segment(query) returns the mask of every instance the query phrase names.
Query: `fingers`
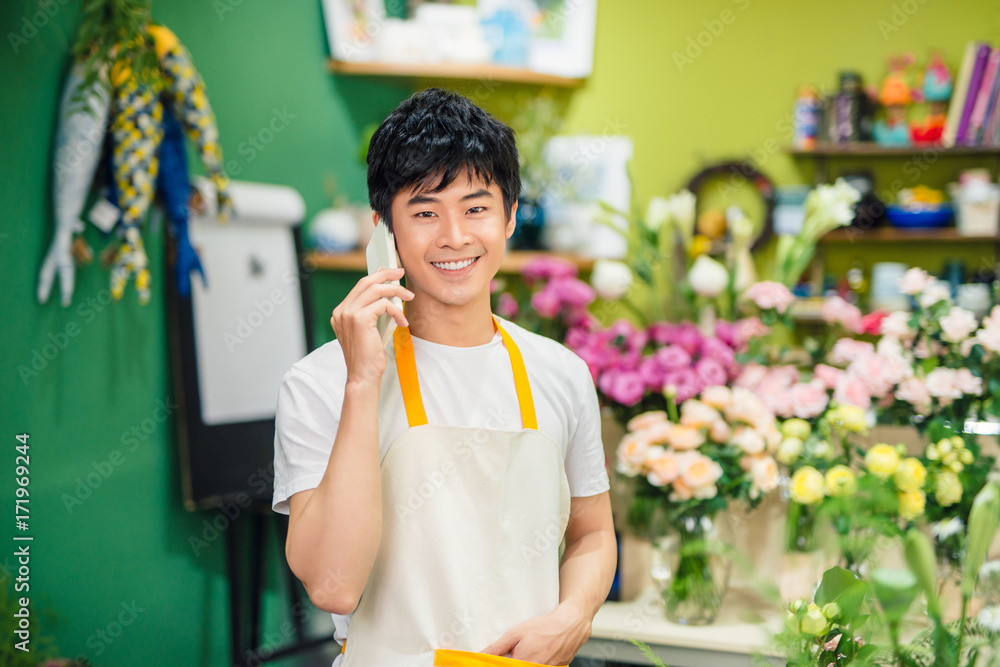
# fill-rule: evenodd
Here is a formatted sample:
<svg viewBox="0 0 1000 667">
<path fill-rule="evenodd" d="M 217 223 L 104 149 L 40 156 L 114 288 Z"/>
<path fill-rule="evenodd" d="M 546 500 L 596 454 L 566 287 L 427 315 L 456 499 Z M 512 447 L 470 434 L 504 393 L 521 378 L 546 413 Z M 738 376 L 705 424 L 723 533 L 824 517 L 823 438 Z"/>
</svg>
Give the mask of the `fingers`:
<svg viewBox="0 0 1000 667">
<path fill-rule="evenodd" d="M 405 273 L 402 268 L 393 269 L 387 268 L 381 268 L 376 272 L 361 279 L 351 290 L 345 298 L 343 302 L 348 302 L 356 298 L 363 293 L 373 285 L 401 279 Z"/>
<path fill-rule="evenodd" d="M 50 255 L 44 261 L 40 272 L 37 293 L 37 298 L 40 304 L 44 304 L 48 301 L 55 273 L 55 258 Z"/>
<path fill-rule="evenodd" d="M 511 652 L 520 639 L 512 628 L 494 642 L 484 649 L 481 653 L 492 655 L 503 656 Z"/>
<path fill-rule="evenodd" d="M 67 307 L 70 305 L 74 289 L 75 277 L 75 268 L 72 261 L 60 265 L 60 282 L 62 302 L 62 307 Z"/>
</svg>

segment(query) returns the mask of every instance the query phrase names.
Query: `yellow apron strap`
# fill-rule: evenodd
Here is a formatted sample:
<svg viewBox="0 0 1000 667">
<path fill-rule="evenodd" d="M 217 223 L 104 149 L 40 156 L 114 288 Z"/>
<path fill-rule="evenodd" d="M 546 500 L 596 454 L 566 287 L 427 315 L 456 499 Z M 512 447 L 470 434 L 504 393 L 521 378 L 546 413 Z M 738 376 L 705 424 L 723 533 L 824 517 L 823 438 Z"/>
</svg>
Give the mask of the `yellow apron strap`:
<svg viewBox="0 0 1000 667">
<path fill-rule="evenodd" d="M 427 420 L 418 383 L 416 368 L 410 332 L 408 327 L 397 327 L 393 333 L 394 346 L 397 370 L 409 424 L 410 428 L 427 424 Z"/>
<path fill-rule="evenodd" d="M 519 667 L 537 666 L 542 664 L 503 657 L 472 652 L 447 649 L 436 649 L 434 655 L 434 667 Z"/>
<path fill-rule="evenodd" d="M 420 392 L 409 327 L 397 327 L 393 334 L 393 339 L 397 370 L 409 425 L 411 428 L 428 423 Z M 522 419 L 523 428 L 537 430 L 537 420 L 530 386 L 522 357 L 518 347 L 494 317 L 494 324 L 501 336 L 510 358 Z"/>
<path fill-rule="evenodd" d="M 508 351 L 510 357 L 522 419 L 523 428 L 537 430 L 537 420 L 530 386 L 521 354 L 517 346 L 509 335 L 500 325 L 494 315 L 494 322 L 502 337 L 503 342 Z"/>
</svg>

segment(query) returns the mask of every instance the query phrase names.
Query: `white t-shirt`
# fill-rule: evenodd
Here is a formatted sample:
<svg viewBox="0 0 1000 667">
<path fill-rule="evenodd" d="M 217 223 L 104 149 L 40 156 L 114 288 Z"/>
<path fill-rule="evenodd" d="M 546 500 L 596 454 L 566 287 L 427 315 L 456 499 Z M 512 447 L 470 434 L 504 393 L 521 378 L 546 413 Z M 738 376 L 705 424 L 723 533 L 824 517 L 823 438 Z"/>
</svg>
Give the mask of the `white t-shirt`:
<svg viewBox="0 0 1000 667">
<path fill-rule="evenodd" d="M 601 421 L 596 391 L 586 362 L 562 345 L 499 317 L 499 321 L 521 351 L 533 396 L 539 429 L 562 447 L 571 497 L 591 496 L 610 490 L 601 437 Z M 337 432 L 347 376 L 346 363 L 339 342 L 334 339 L 300 360 L 285 374 L 279 392 L 276 418 L 273 511 L 289 514 L 288 498 L 300 491 L 316 488 L 325 472 Z M 522 426 L 510 358 L 498 331 L 488 344 L 469 347 L 452 347 L 412 337 L 414 356 L 428 424 L 519 431 Z M 384 458 L 392 443 L 409 427 L 395 365 L 394 346 L 387 345 L 388 365 L 380 388 L 379 434 L 380 460 Z M 334 615 L 335 638 L 343 643 L 350 616 Z"/>
</svg>

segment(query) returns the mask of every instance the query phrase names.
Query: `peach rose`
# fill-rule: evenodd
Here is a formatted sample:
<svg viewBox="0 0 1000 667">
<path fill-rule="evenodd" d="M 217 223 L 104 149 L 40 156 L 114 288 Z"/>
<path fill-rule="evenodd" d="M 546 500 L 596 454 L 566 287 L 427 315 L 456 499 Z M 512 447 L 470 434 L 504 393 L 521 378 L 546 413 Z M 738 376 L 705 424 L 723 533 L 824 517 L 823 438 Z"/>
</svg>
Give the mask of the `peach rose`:
<svg viewBox="0 0 1000 667">
<path fill-rule="evenodd" d="M 709 436 L 712 441 L 720 444 L 724 444 L 728 442 L 732 435 L 732 429 L 728 423 L 722 419 L 719 419 L 711 425 L 709 432 Z"/>
<path fill-rule="evenodd" d="M 927 375 L 926 380 L 927 390 L 931 396 L 943 399 L 957 399 L 961 398 L 963 394 L 956 381 L 956 371 L 949 368 L 939 367 L 934 369 Z"/>
<path fill-rule="evenodd" d="M 722 468 L 716 461 L 704 456 L 699 456 L 686 465 L 681 472 L 680 478 L 683 483 L 692 489 L 695 490 L 708 485 L 713 485 L 722 475 Z"/>
<path fill-rule="evenodd" d="M 834 296 L 825 300 L 821 308 L 821 316 L 823 320 L 829 324 L 839 323 L 848 331 L 854 333 L 859 332 L 862 320 L 862 315 L 861 311 L 857 306 L 850 303 L 839 296 Z"/>
<path fill-rule="evenodd" d="M 763 493 L 768 493 L 772 491 L 777 487 L 778 479 L 778 468 L 774 459 L 769 456 L 754 458 L 750 471 L 753 481 L 753 485 Z"/>
<path fill-rule="evenodd" d="M 732 396 L 729 387 L 716 385 L 707 387 L 701 392 L 701 401 L 705 404 L 719 410 L 724 410 L 730 404 Z"/>
<path fill-rule="evenodd" d="M 750 427 L 742 425 L 736 428 L 731 442 L 736 445 L 745 453 L 751 455 L 755 455 L 764 451 L 766 444 L 763 436 L 757 430 Z"/>
<path fill-rule="evenodd" d="M 673 482 L 679 477 L 679 467 L 677 463 L 676 457 L 672 452 L 666 451 L 665 453 L 648 464 L 650 471 L 646 478 L 655 486 L 663 486 Z"/>
<path fill-rule="evenodd" d="M 705 441 L 705 437 L 701 430 L 689 426 L 681 425 L 675 425 L 670 431 L 667 436 L 667 441 L 670 446 L 678 450 L 692 450 L 701 446 Z"/>
<path fill-rule="evenodd" d="M 663 444 L 668 442 L 669 433 L 674 428 L 674 424 L 667 421 L 652 423 L 637 433 L 652 444 Z"/>
<path fill-rule="evenodd" d="M 748 423 L 753 423 L 765 415 L 769 414 L 765 405 L 755 392 L 745 387 L 735 387 L 732 391 L 732 401 L 726 411 L 726 417 L 730 422 L 741 421 Z"/>
<path fill-rule="evenodd" d="M 676 479 L 673 483 L 671 487 L 672 490 L 669 496 L 670 501 L 681 502 L 692 499 L 694 496 L 694 489 L 693 489 L 684 483 L 683 479 Z"/>
<path fill-rule="evenodd" d="M 926 382 L 924 378 L 916 377 L 912 377 L 905 380 L 900 384 L 895 393 L 896 398 L 911 404 L 920 414 L 925 414 L 930 410 L 931 402 L 931 396 L 927 388 Z"/>
<path fill-rule="evenodd" d="M 689 399 L 683 403 L 681 407 L 680 424 L 696 428 L 709 428 L 712 424 L 721 419 L 721 416 L 716 409 L 696 399 Z"/>
<path fill-rule="evenodd" d="M 638 415 L 629 420 L 626 428 L 630 431 L 638 431 L 646 428 L 656 423 L 667 421 L 667 415 L 665 411 L 649 411 Z"/>
</svg>

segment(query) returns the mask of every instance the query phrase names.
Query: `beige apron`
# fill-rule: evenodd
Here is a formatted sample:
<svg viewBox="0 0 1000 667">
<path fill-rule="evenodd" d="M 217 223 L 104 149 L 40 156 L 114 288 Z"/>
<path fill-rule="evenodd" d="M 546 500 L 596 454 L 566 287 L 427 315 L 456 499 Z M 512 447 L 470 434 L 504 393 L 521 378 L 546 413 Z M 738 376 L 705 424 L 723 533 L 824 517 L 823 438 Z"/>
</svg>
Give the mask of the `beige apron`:
<svg viewBox="0 0 1000 667">
<path fill-rule="evenodd" d="M 569 517 L 570 497 L 561 448 L 552 438 L 538 430 L 529 383 L 518 347 L 494 319 L 511 362 L 523 425 L 521 432 L 427 424 L 418 382 L 409 328 L 397 328 L 393 336 L 397 370 L 410 427 L 393 442 L 381 465 L 383 526 L 380 547 L 348 631 L 349 647 L 345 644 L 343 667 L 459 667 L 485 665 L 529 665 L 533 663 L 478 653 L 512 627 L 532 617 L 552 611 L 559 603 L 559 549 Z"/>
</svg>

